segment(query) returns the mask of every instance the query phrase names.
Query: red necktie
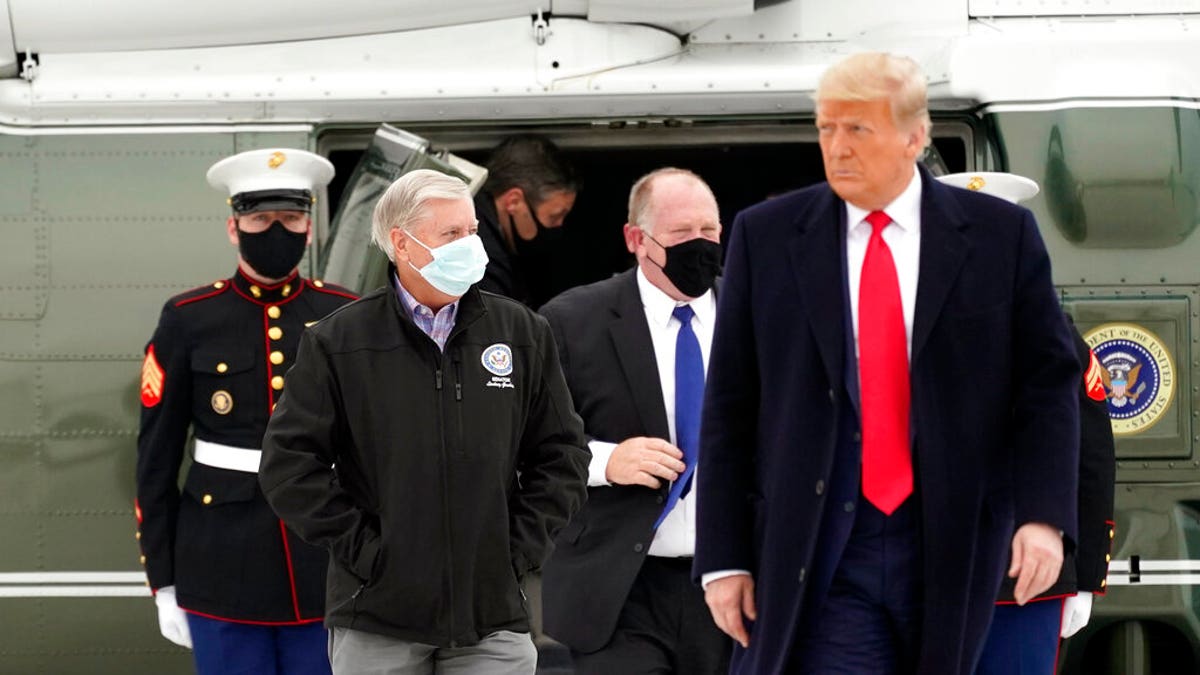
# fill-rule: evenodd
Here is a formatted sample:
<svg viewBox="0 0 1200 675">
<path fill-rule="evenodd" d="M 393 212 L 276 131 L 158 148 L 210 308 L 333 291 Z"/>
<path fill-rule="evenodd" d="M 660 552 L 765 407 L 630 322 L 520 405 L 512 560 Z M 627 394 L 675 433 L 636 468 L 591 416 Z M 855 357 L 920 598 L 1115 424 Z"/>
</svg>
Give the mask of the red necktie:
<svg viewBox="0 0 1200 675">
<path fill-rule="evenodd" d="M 869 214 L 866 219 L 873 229 L 866 251 L 860 279 L 858 313 L 858 353 L 862 431 L 862 491 L 868 501 L 886 514 L 891 515 L 913 491 L 913 481 L 909 434 L 910 389 L 906 331 L 897 274 L 892 254 L 882 236 L 883 230 L 892 220 L 880 210 Z"/>
</svg>

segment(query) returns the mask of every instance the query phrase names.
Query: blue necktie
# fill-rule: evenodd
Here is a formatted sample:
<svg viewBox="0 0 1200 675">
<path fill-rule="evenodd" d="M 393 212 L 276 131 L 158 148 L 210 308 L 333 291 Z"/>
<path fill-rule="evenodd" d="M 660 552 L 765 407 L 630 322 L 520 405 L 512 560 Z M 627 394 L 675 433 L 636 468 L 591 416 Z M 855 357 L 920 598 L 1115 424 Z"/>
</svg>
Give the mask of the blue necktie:
<svg viewBox="0 0 1200 675">
<path fill-rule="evenodd" d="M 671 486 L 664 510 L 655 524 L 656 529 L 683 496 L 687 495 L 691 487 L 692 477 L 697 463 L 700 422 L 705 376 L 700 346 L 691 325 L 694 312 L 688 304 L 674 308 L 673 315 L 681 324 L 677 334 L 675 356 L 675 421 L 676 443 L 682 452 L 686 469 Z"/>
</svg>

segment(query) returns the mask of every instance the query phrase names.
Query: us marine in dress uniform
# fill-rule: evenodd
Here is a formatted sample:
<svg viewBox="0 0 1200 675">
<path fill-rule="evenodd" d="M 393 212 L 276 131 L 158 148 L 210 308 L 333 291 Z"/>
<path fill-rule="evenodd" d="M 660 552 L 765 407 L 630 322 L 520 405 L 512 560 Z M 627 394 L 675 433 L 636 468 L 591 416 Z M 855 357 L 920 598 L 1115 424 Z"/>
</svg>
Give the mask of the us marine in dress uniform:
<svg viewBox="0 0 1200 675">
<path fill-rule="evenodd" d="M 1078 536 L 1075 549 L 1066 553 L 1061 573 L 1052 586 L 1023 605 L 1015 604 L 1013 579 L 1005 578 L 1001 587 L 994 616 L 975 675 L 1053 675 L 1057 666 L 1061 638 L 1069 638 L 1089 623 L 1094 595 L 1104 596 L 1114 534 L 1113 516 L 1114 506 L 1115 452 L 1113 433 L 1101 377 L 1102 366 L 1071 323 L 1077 357 L 1083 370 L 1079 392 L 1080 432 L 1078 507 Z M 945 175 L 938 179 L 948 184 L 992 195 L 1015 203 L 1034 197 L 1039 191 L 1036 181 L 1014 174 L 991 172 L 974 172 Z"/>
<path fill-rule="evenodd" d="M 193 650 L 198 673 L 330 673 L 323 625 L 326 553 L 301 541 L 282 524 L 263 498 L 257 479 L 261 440 L 305 328 L 355 298 L 348 290 L 298 276 L 297 267 L 310 240 L 313 192 L 331 181 L 334 167 L 320 156 L 290 148 L 244 152 L 216 163 L 206 175 L 212 187 L 228 191 L 233 212 L 227 222 L 228 238 L 238 249 L 238 266 L 232 276 L 168 299 L 146 350 L 142 371 L 136 510 L 143 564 L 155 595 L 163 637 Z M 181 491 L 178 484 L 190 428 L 195 440 L 191 464 Z"/>
</svg>

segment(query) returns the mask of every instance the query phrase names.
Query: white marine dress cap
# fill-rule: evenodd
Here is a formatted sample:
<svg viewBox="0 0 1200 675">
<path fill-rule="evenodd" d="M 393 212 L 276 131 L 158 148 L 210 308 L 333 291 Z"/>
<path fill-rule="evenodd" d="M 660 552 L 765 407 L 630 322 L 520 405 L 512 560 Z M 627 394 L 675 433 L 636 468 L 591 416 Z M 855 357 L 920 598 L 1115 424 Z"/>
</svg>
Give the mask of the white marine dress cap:
<svg viewBox="0 0 1200 675">
<path fill-rule="evenodd" d="M 207 180 L 211 186 L 228 194 L 228 202 L 238 214 L 269 210 L 298 210 L 309 212 L 315 200 L 315 193 L 330 182 L 334 175 L 334 166 L 325 157 L 303 150 L 284 148 L 269 148 L 243 152 L 219 161 L 207 171 Z"/>
<path fill-rule="evenodd" d="M 1039 194 L 1039 187 L 1037 182 L 1029 178 L 1015 174 L 1003 172 L 965 172 L 945 175 L 937 177 L 938 181 L 957 187 L 979 192 L 1004 199 L 1013 203 L 1018 203 Z"/>
</svg>

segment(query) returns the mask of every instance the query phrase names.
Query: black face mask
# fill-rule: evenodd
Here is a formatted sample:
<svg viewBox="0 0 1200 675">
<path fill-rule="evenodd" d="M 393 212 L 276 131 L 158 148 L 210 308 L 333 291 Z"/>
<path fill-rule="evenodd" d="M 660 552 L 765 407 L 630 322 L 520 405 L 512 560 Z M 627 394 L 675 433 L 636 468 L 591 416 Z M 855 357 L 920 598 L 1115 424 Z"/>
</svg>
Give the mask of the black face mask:
<svg viewBox="0 0 1200 675">
<path fill-rule="evenodd" d="M 547 254 L 549 248 L 553 247 L 562 240 L 562 227 L 550 228 L 544 225 L 537 216 L 537 211 L 529 200 L 525 197 L 525 202 L 530 214 L 530 217 L 536 228 L 536 233 L 534 239 L 526 240 L 514 231 L 513 236 L 515 249 L 518 256 L 525 258 L 531 258 Z"/>
<path fill-rule="evenodd" d="M 666 254 L 666 264 L 660 266 L 666 276 L 678 290 L 689 297 L 699 297 L 712 287 L 720 271 L 721 249 L 720 244 L 701 237 L 682 242 L 670 247 L 664 246 L 648 234 L 646 236 L 663 248 Z"/>
<path fill-rule="evenodd" d="M 524 197 L 525 204 L 530 214 L 530 216 L 539 234 L 549 229 L 542 223 L 538 217 L 537 212 L 534 206 L 527 197 Z"/>
<path fill-rule="evenodd" d="M 278 220 L 274 220 L 269 228 L 260 233 L 248 233 L 239 228 L 239 250 L 243 259 L 258 273 L 268 279 L 281 279 L 289 275 L 296 267 L 304 254 L 307 238 L 307 232 L 296 233 L 289 230 Z"/>
</svg>

